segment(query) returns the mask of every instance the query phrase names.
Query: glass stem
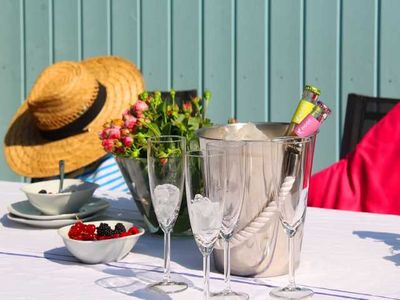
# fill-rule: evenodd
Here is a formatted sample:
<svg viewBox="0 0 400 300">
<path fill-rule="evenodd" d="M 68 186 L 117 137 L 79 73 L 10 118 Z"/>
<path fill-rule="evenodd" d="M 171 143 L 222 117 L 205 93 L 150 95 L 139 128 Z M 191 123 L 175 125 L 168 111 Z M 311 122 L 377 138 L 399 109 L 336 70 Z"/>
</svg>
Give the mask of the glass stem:
<svg viewBox="0 0 400 300">
<path fill-rule="evenodd" d="M 294 236 L 290 236 L 292 237 L 289 237 L 288 241 L 289 265 L 289 274 L 288 272 L 289 283 L 288 288 L 290 289 L 294 289 L 296 288 L 295 279 L 295 270 L 294 251 Z"/>
<path fill-rule="evenodd" d="M 164 232 L 164 276 L 163 280 L 165 283 L 170 282 L 170 231 L 166 232 Z"/>
<path fill-rule="evenodd" d="M 231 291 L 230 278 L 230 240 L 228 239 L 224 239 L 224 276 L 225 288 L 225 292 L 229 292 Z"/>
<path fill-rule="evenodd" d="M 205 300 L 209 300 L 209 293 L 210 295 L 209 286 L 210 267 L 210 255 L 208 254 L 204 255 L 203 256 L 203 265 L 204 279 L 203 298 Z"/>
</svg>

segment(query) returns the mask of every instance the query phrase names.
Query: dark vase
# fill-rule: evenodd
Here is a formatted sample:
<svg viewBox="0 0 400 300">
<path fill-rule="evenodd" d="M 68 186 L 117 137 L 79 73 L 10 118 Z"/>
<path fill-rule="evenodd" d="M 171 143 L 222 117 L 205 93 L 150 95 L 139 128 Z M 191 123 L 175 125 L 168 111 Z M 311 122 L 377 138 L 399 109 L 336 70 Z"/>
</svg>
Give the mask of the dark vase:
<svg viewBox="0 0 400 300">
<path fill-rule="evenodd" d="M 161 233 L 152 203 L 149 187 L 148 176 L 147 159 L 143 158 L 127 158 L 115 157 L 118 165 L 126 183 L 130 191 L 138 209 L 143 217 L 148 230 L 152 233 Z M 190 225 L 185 192 L 183 192 L 183 197 L 178 218 L 172 231 L 176 234 L 186 233 L 190 230 Z"/>
</svg>

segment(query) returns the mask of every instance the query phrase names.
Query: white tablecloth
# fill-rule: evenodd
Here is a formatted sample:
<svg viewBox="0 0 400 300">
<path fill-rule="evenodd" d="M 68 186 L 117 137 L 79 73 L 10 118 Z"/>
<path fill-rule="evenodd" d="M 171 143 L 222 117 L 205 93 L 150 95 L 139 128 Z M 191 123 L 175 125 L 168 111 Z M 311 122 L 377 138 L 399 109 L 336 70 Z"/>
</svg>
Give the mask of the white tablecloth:
<svg viewBox="0 0 400 300">
<path fill-rule="evenodd" d="M 173 275 L 190 283 L 190 288 L 184 292 L 171 296 L 163 296 L 152 294 L 145 289 L 147 284 L 162 276 L 163 237 L 151 235 L 143 236 L 130 254 L 118 263 L 87 265 L 78 262 L 66 249 L 55 229 L 39 229 L 14 223 L 6 218 L 7 205 L 13 202 L 25 200 L 24 194 L 19 191 L 20 183 L 0 182 L 0 212 L 2 217 L 0 227 L 0 299 L 124 299 L 202 299 L 202 261 L 200 253 L 191 238 L 173 238 L 172 243 L 172 261 L 171 266 Z M 359 213 L 309 208 L 307 216 L 300 269 L 296 273 L 297 283 L 312 288 L 316 293 L 313 299 L 400 299 L 400 216 Z M 244 278 L 232 276 L 232 285 L 235 290 L 247 292 L 251 299 L 269 299 L 268 293 L 272 287 L 286 284 L 287 280 L 286 276 L 261 279 Z M 112 205 L 106 214 L 111 218 L 134 220 L 141 218 L 128 194 L 99 193 L 108 198 Z M 220 290 L 223 286 L 222 274 L 212 272 L 211 290 Z"/>
</svg>

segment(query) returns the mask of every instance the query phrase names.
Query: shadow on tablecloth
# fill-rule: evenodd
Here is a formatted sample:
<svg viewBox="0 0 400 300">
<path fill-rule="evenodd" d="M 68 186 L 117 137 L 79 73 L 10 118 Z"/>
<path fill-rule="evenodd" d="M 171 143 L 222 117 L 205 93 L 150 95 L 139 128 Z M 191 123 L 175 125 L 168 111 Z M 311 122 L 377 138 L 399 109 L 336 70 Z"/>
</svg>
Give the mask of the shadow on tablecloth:
<svg viewBox="0 0 400 300">
<path fill-rule="evenodd" d="M 199 270 L 201 271 L 203 267 L 202 262 L 202 256 L 193 238 L 191 237 L 172 237 L 171 242 L 171 261 L 175 264 L 179 264 L 179 265 L 191 270 Z M 156 257 L 162 260 L 164 255 L 163 244 L 163 237 L 150 234 L 144 234 L 138 242 L 132 252 L 152 257 Z M 211 267 L 211 271 L 215 271 L 212 262 Z M 160 267 L 162 264 L 160 262 Z"/>
<path fill-rule="evenodd" d="M 68 251 L 66 247 L 58 247 L 45 251 L 43 254 L 45 258 L 53 262 L 63 265 L 69 265 L 74 264 L 85 265 L 76 258 Z"/>
<path fill-rule="evenodd" d="M 122 294 L 127 295 L 141 299 L 158 300 L 168 300 L 172 298 L 166 294 L 156 292 L 146 288 L 148 284 L 134 277 L 130 276 L 113 276 L 111 277 L 107 277 L 100 279 L 95 282 L 98 285 L 102 287 Z"/>
<path fill-rule="evenodd" d="M 108 268 L 103 269 L 102 272 L 113 276 L 103 278 L 97 281 L 96 284 L 111 290 L 121 293 L 134 296 L 143 299 L 172 299 L 166 294 L 157 292 L 148 288 L 149 285 L 159 282 L 163 280 L 163 269 L 159 267 L 154 267 L 148 266 L 147 269 L 136 268 L 124 262 L 108 263 Z M 193 282 L 186 276 L 172 271 L 171 274 L 171 281 L 184 282 L 188 285 L 188 288 L 197 290 L 201 292 L 202 288 L 194 286 Z"/>
<path fill-rule="evenodd" d="M 363 239 L 367 239 L 367 238 L 382 242 L 387 245 L 390 246 L 390 249 L 393 254 L 394 255 L 382 257 L 385 259 L 394 263 L 395 263 L 396 266 L 400 266 L 400 234 L 383 232 L 363 231 L 354 231 L 353 234 Z"/>
<path fill-rule="evenodd" d="M 142 299 L 156 300 L 168 300 L 173 298 L 160 292 L 156 292 L 147 288 L 148 285 L 162 280 L 163 276 L 162 268 L 152 266 L 144 266 L 148 269 L 135 268 L 134 266 L 130 266 L 128 262 L 119 262 L 104 264 L 84 264 L 71 255 L 65 247 L 59 247 L 44 252 L 44 257 L 53 262 L 64 265 L 78 265 L 86 267 L 111 276 L 109 276 L 96 280 L 95 283 L 100 286 L 116 292 Z M 193 282 L 179 274 L 172 273 L 171 277 L 173 280 L 186 282 L 189 287 L 193 288 Z"/>
</svg>

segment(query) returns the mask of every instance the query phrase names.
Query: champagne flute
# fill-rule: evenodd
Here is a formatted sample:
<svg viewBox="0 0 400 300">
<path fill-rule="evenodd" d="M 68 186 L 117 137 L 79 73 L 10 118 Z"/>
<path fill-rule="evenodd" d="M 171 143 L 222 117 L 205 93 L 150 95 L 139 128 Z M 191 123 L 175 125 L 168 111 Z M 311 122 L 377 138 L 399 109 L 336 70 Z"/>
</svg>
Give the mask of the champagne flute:
<svg viewBox="0 0 400 300">
<path fill-rule="evenodd" d="M 191 151 L 186 154 L 185 165 L 185 176 L 187 201 L 191 226 L 196 243 L 203 256 L 204 286 L 203 291 L 203 299 L 209 300 L 209 284 L 210 262 L 210 255 L 218 238 L 219 233 L 221 229 L 223 215 L 225 194 L 226 194 L 226 154 L 221 151 L 206 150 L 202 151 Z"/>
<path fill-rule="evenodd" d="M 226 200 L 225 198 L 222 226 L 220 234 L 223 239 L 224 247 L 224 276 L 225 288 L 221 291 L 217 293 L 212 293 L 211 298 L 214 299 L 239 299 L 248 300 L 250 295 L 232 290 L 230 282 L 230 242 L 238 222 L 243 202 L 245 190 L 246 174 L 246 143 L 238 141 L 218 141 L 216 142 L 209 142 L 206 146 L 207 150 L 225 151 L 226 155 L 226 168 L 227 172 L 226 181 Z"/>
<path fill-rule="evenodd" d="M 274 140 L 278 148 L 278 154 L 282 161 L 281 173 L 277 202 L 280 213 L 280 221 L 288 237 L 289 267 L 289 283 L 286 287 L 273 289 L 270 293 L 271 296 L 287 299 L 304 299 L 313 295 L 313 290 L 297 286 L 295 282 L 295 273 L 294 246 L 296 234 L 303 224 L 305 219 L 307 202 L 307 197 L 312 165 L 314 136 L 306 138 L 281 138 Z"/>
<path fill-rule="evenodd" d="M 170 235 L 178 215 L 182 199 L 182 195 L 184 184 L 184 158 L 186 146 L 185 137 L 172 136 L 158 136 L 148 139 L 148 151 L 147 149 L 149 185 L 152 201 L 157 219 L 160 226 L 164 233 L 164 272 L 163 281 L 150 285 L 150 288 L 156 289 L 168 294 L 180 292 L 186 290 L 188 286 L 185 282 L 172 281 L 170 274 Z"/>
</svg>

